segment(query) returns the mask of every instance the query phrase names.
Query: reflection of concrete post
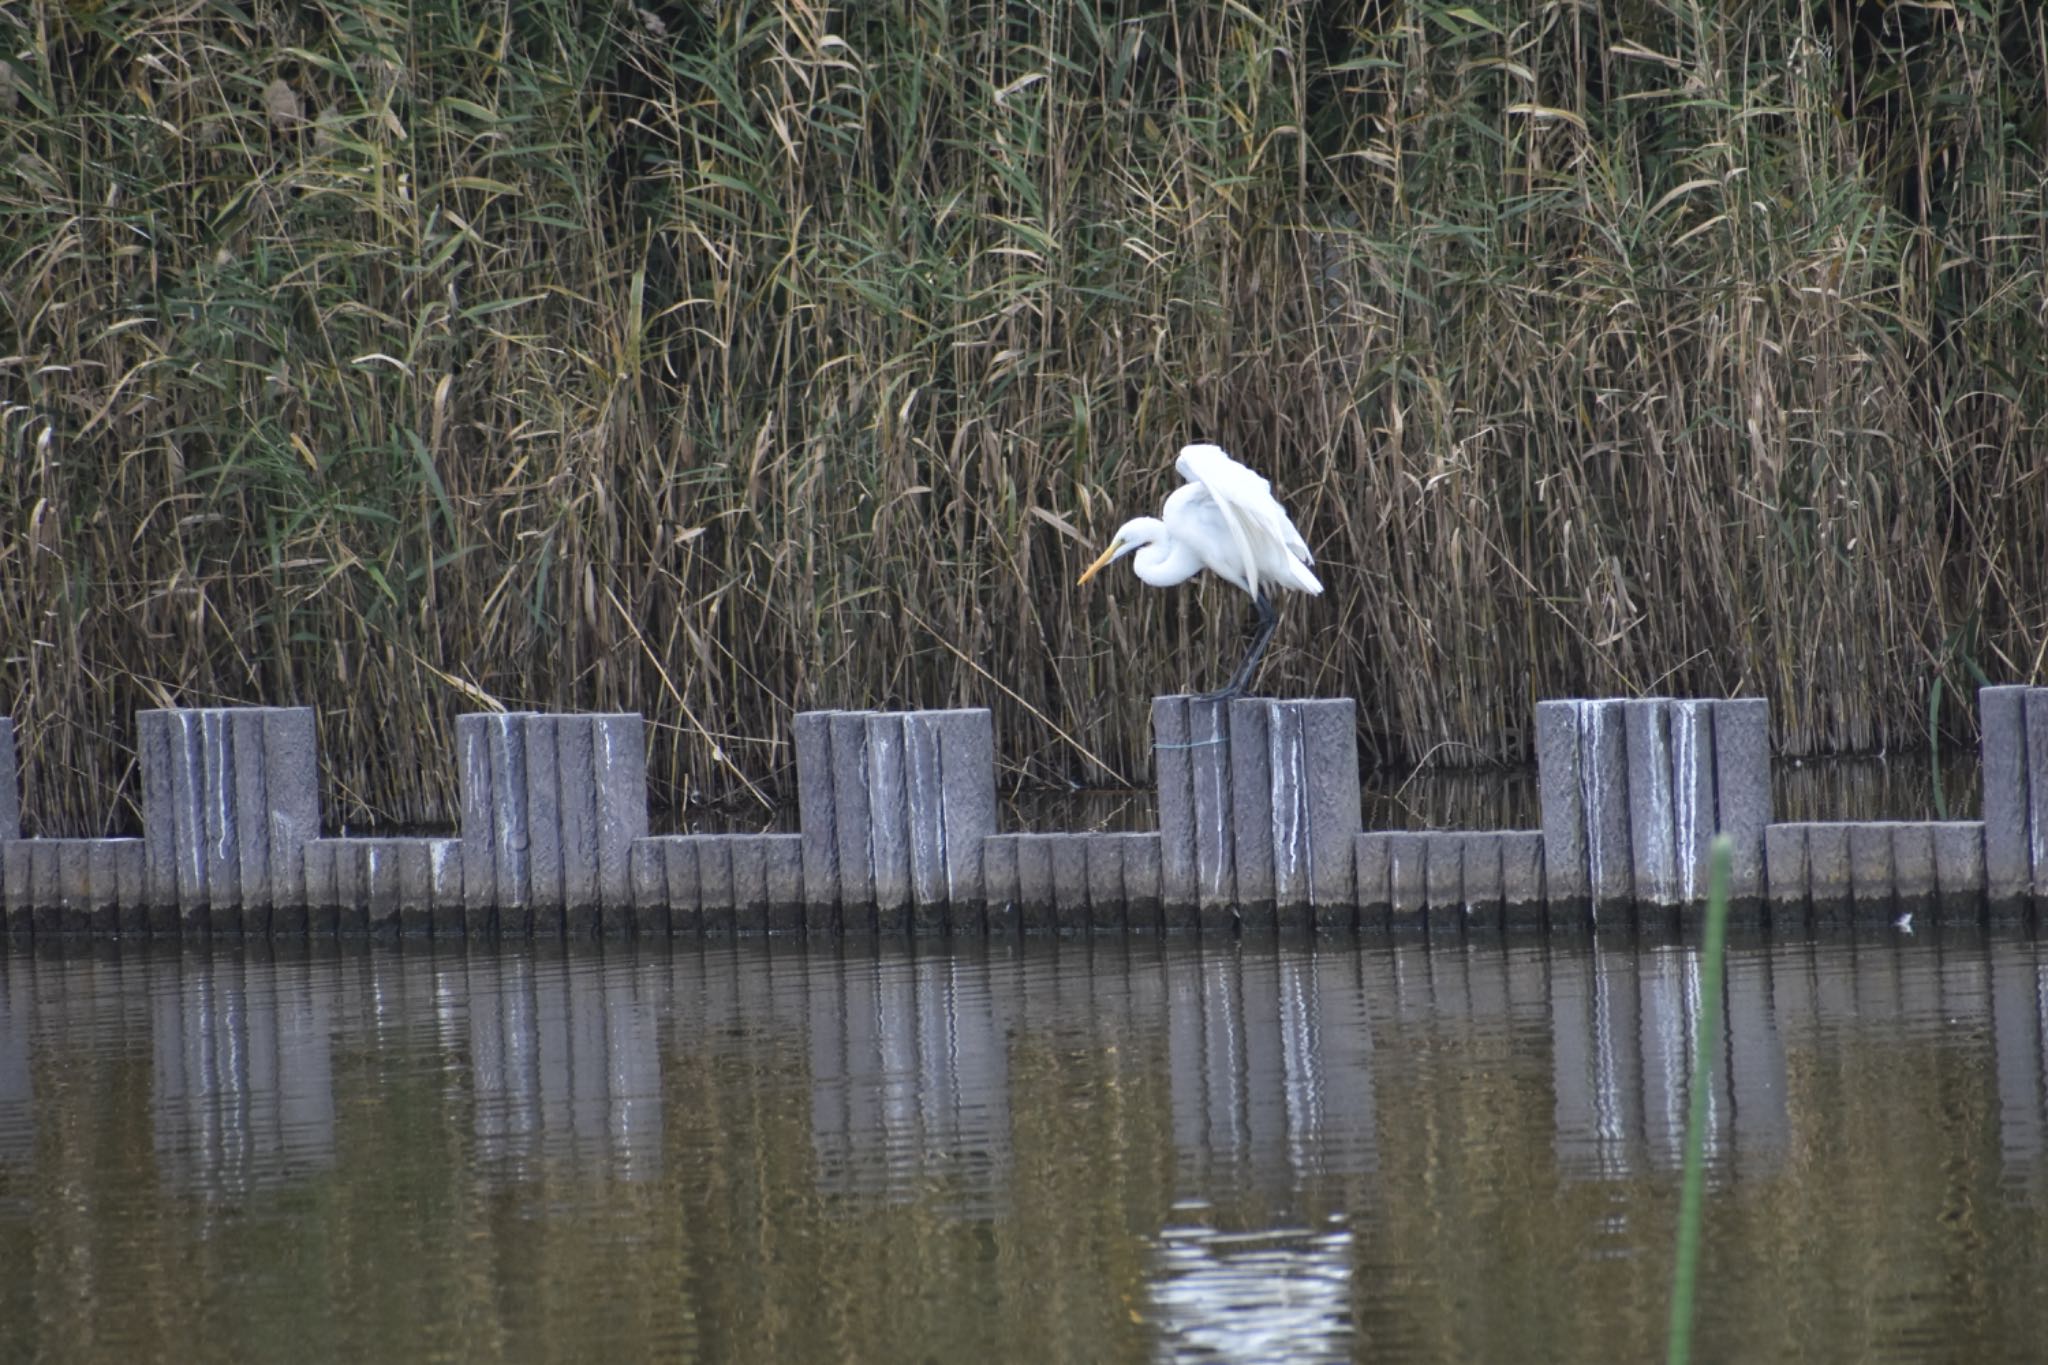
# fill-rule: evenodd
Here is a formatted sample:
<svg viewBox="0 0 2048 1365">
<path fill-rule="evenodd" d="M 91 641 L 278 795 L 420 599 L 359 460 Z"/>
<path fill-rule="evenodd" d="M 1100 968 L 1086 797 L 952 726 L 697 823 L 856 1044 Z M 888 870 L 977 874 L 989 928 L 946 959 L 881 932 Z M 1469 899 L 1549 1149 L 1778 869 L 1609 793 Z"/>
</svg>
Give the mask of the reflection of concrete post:
<svg viewBox="0 0 2048 1365">
<path fill-rule="evenodd" d="M 835 913 L 842 928 L 938 931 L 948 918 L 979 907 L 984 898 L 983 839 L 996 829 L 992 714 L 986 708 L 898 713 L 846 711 L 804 713 L 797 718 L 796 738 L 804 893 L 811 928 L 829 933 Z"/>
<path fill-rule="evenodd" d="M 292 913 L 304 904 L 304 847 L 319 831 L 315 718 L 311 708 L 244 708 L 145 710 L 137 715 L 142 785 L 145 895 L 154 906 L 177 907 L 178 918 L 191 930 L 268 933 L 274 909 Z"/>
<path fill-rule="evenodd" d="M 1980 689 L 1982 777 L 1985 869 L 1989 902 L 1994 913 L 2009 914 L 2024 907 L 2028 898 L 2048 899 L 2048 687 L 1999 686 Z"/>
</svg>

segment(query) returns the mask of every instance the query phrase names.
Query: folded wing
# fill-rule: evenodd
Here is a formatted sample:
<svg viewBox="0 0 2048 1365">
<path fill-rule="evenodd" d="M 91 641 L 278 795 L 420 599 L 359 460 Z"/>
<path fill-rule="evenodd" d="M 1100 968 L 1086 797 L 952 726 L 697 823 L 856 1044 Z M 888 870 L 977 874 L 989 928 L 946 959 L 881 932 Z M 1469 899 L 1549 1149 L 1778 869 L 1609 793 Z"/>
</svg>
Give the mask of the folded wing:
<svg viewBox="0 0 2048 1365">
<path fill-rule="evenodd" d="M 1272 495 L 1269 481 L 1229 456 L 1220 446 L 1205 443 L 1184 446 L 1175 463 L 1181 476 L 1202 489 L 1227 528 L 1244 567 L 1247 591 L 1258 597 L 1263 579 L 1297 590 L 1319 595 L 1323 587 L 1306 566 L 1313 563 L 1311 552 L 1284 509 Z"/>
</svg>

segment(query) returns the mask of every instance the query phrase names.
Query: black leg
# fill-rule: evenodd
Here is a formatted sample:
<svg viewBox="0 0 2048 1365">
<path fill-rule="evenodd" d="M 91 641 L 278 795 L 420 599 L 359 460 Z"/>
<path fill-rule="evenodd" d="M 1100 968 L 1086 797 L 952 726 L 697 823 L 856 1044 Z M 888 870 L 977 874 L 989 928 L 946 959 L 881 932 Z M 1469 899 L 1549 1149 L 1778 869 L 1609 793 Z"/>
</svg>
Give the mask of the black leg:
<svg viewBox="0 0 2048 1365">
<path fill-rule="evenodd" d="M 1261 657 L 1277 627 L 1278 615 L 1276 610 L 1263 594 L 1253 599 L 1257 615 L 1257 624 L 1250 650 L 1229 683 L 1218 691 L 1202 695 L 1199 699 L 1206 701 L 1223 701 L 1244 695 Z"/>
</svg>

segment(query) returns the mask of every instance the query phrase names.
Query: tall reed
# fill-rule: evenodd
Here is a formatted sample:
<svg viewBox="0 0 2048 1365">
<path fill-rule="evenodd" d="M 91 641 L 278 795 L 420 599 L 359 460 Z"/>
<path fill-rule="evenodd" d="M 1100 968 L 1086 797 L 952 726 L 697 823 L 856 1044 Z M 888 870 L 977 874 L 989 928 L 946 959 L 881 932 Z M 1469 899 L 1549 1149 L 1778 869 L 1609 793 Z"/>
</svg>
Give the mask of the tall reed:
<svg viewBox="0 0 2048 1365">
<path fill-rule="evenodd" d="M 133 823 L 132 709 L 175 701 L 318 704 L 330 811 L 350 822 L 448 818 L 452 715 L 479 706 L 642 709 L 656 723 L 651 779 L 670 802 L 787 794 L 791 715 L 807 706 L 993 705 L 1010 782 L 1144 781 L 1150 694 L 1216 682 L 1241 628 L 1230 592 L 1070 586 L 1110 527 L 1163 497 L 1178 444 L 1215 438 L 1270 475 L 1317 550 L 1330 593 L 1288 613 L 1265 686 L 1358 696 L 1368 759 L 1465 763 L 1522 757 L 1535 698 L 1585 692 L 1767 695 L 1787 751 L 1892 747 L 1925 738 L 1933 681 L 1949 680 L 1936 725 L 1967 732 L 1972 676 L 2040 678 L 2048 624 L 2048 488 L 2041 451 L 2048 20 L 2017 0 L 1939 8 L 1662 3 L 1137 4 L 1136 0 L 575 6 L 562 3 L 232 7 L 28 2 L 0 12 L 0 704 L 20 723 L 33 816 L 48 833 Z"/>
</svg>

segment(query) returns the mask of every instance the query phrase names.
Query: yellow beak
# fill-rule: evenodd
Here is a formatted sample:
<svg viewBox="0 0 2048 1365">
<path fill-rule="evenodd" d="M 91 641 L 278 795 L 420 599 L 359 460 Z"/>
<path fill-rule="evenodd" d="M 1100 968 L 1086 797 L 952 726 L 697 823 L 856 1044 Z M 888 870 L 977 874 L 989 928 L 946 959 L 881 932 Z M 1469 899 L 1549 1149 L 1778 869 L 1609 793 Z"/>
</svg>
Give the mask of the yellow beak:
<svg viewBox="0 0 2048 1365">
<path fill-rule="evenodd" d="M 1089 566 L 1085 569 L 1076 582 L 1076 586 L 1084 585 L 1112 561 L 1122 548 L 1124 543 L 1120 540 L 1116 540 Z"/>
</svg>

